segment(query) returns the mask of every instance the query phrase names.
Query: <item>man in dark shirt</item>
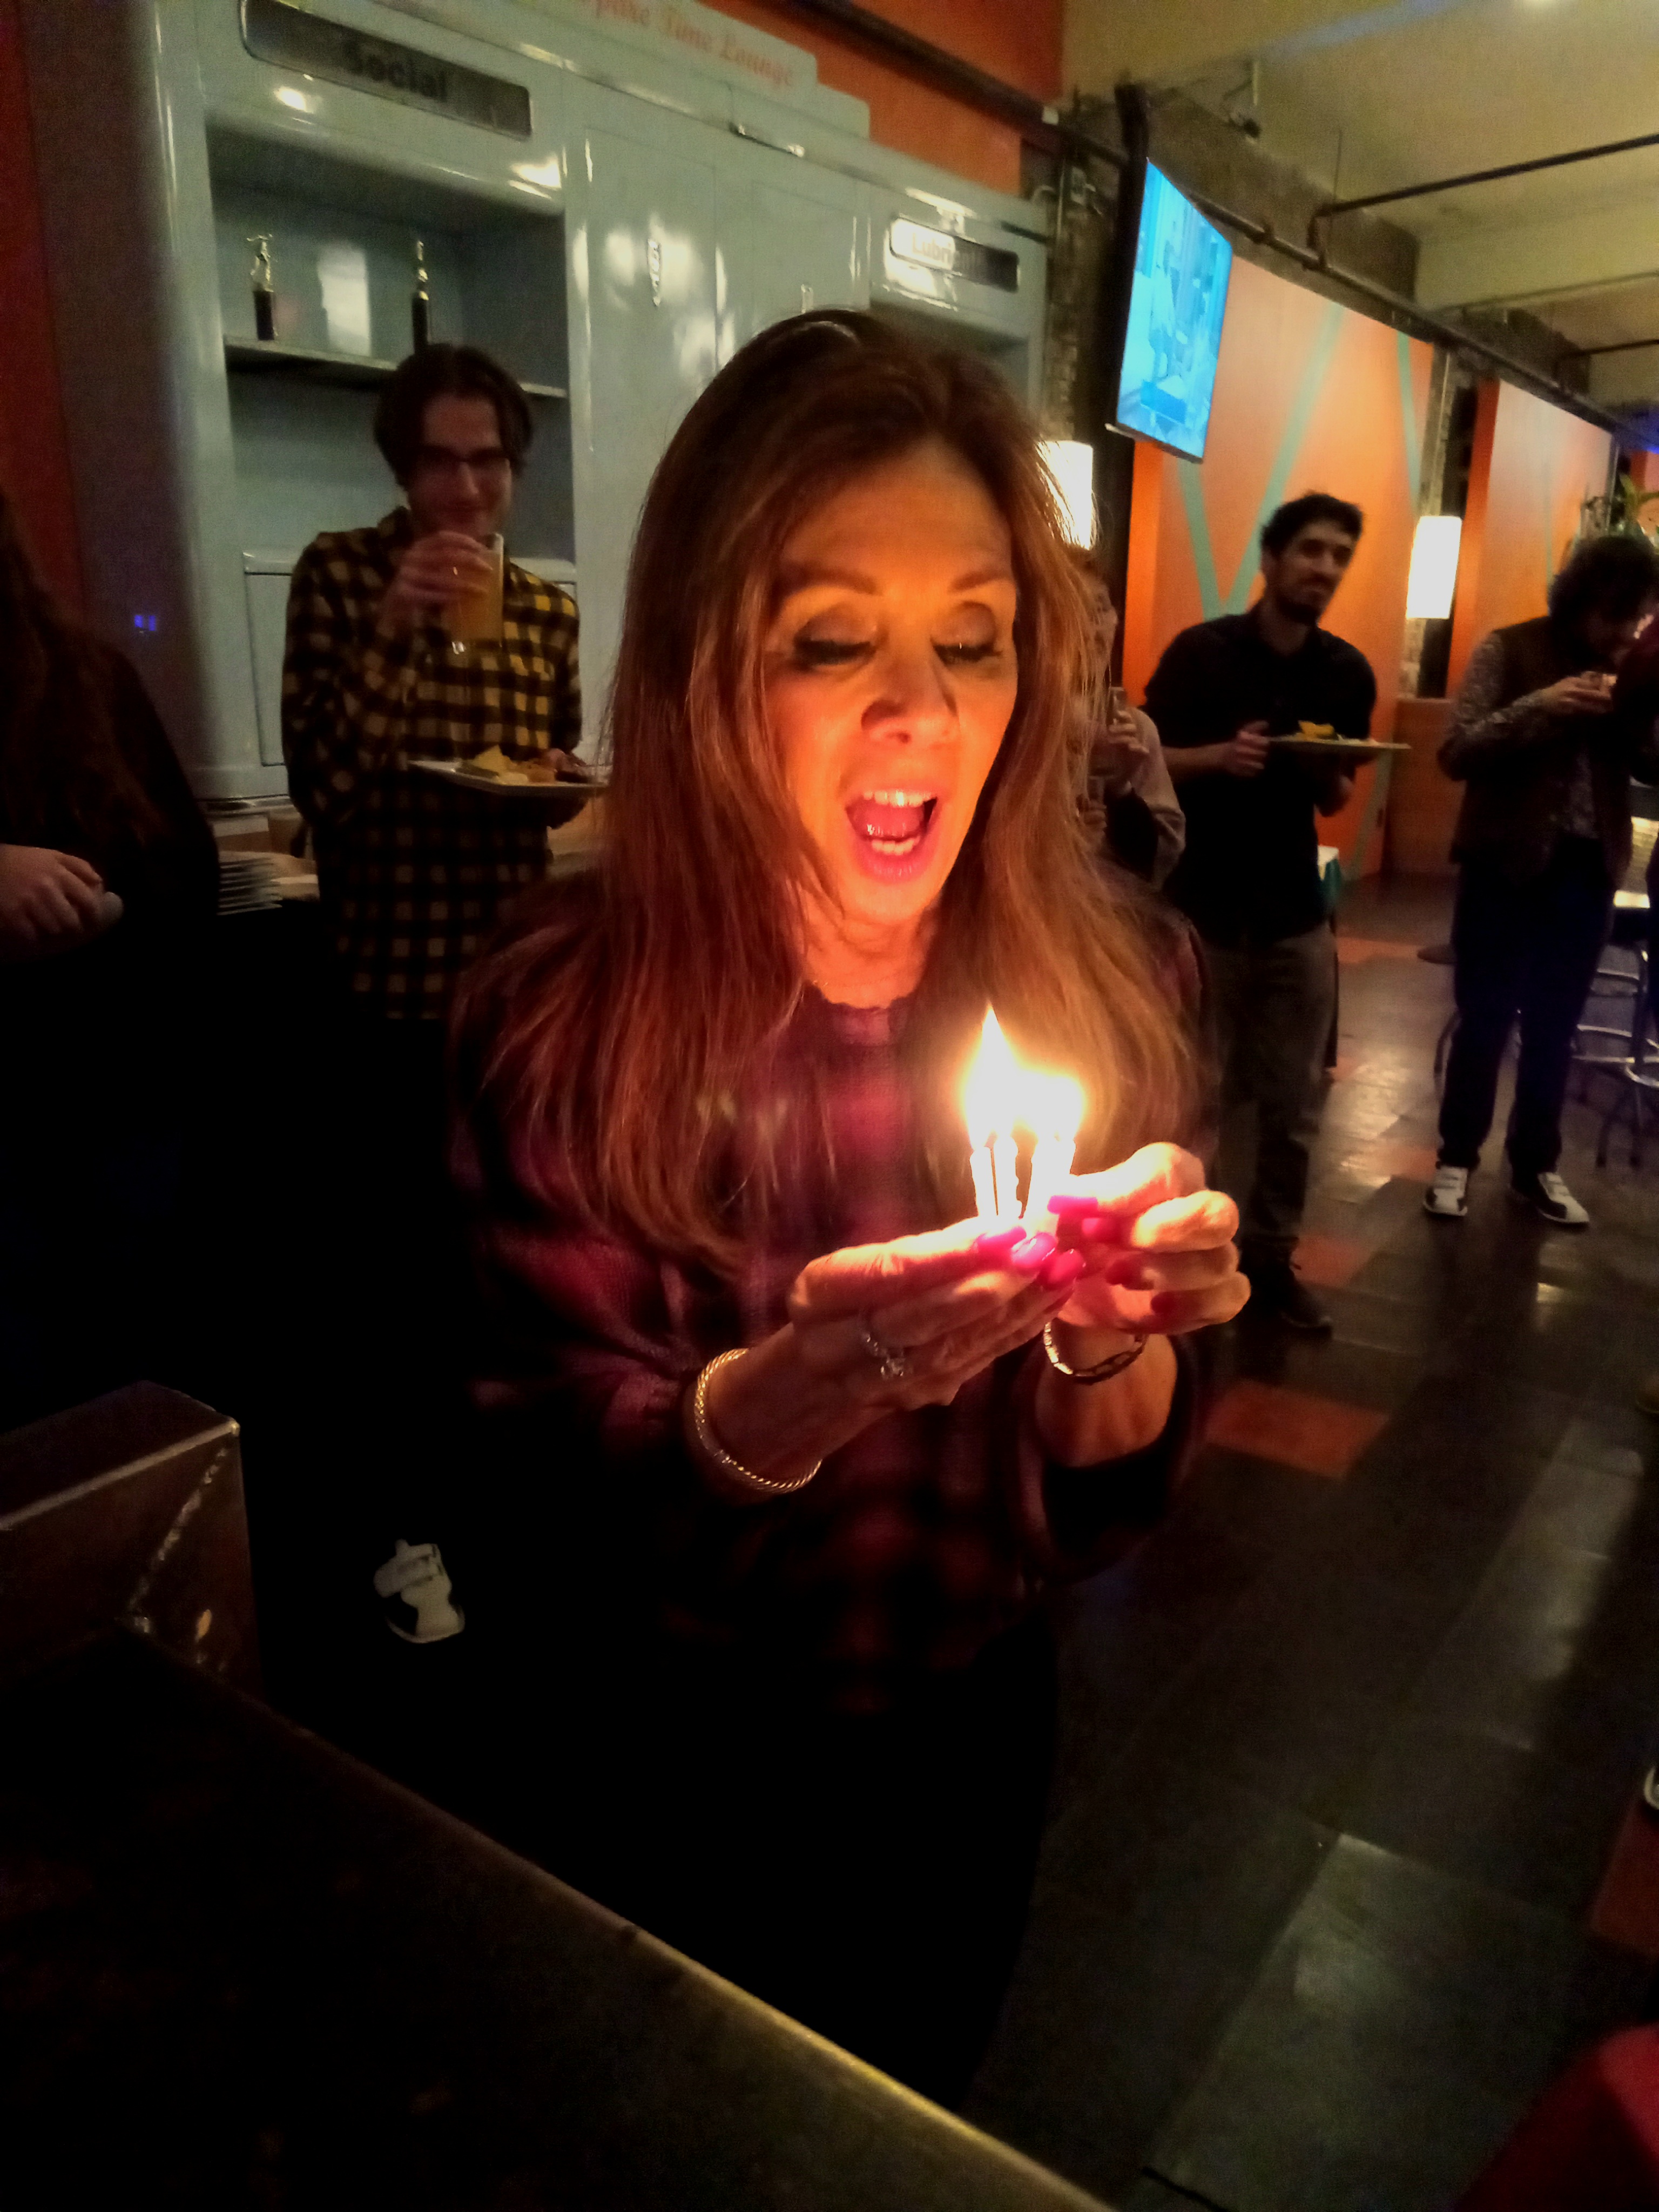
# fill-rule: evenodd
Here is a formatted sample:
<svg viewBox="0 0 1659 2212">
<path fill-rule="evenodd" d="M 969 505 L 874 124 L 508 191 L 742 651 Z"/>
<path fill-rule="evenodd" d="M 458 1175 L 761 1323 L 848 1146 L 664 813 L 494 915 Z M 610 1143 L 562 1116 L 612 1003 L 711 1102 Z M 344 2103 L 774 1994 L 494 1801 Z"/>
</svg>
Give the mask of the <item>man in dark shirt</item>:
<svg viewBox="0 0 1659 2212">
<path fill-rule="evenodd" d="M 1377 687 L 1363 654 L 1320 628 L 1323 616 L 1352 560 L 1364 523 L 1357 506 L 1315 492 L 1279 507 L 1261 531 L 1262 598 L 1246 615 L 1224 617 L 1185 630 L 1167 647 L 1146 694 L 1188 819 L 1187 850 L 1166 888 L 1203 938 L 1210 971 L 1224 1109 L 1257 1107 L 1257 1146 L 1249 1190 L 1240 1189 L 1242 1263 L 1251 1281 L 1253 1310 L 1303 1330 L 1328 1329 L 1330 1317 L 1292 1270 L 1323 1086 L 1325 1053 L 1335 1004 L 1335 953 L 1320 883 L 1315 812 L 1336 813 L 1352 792 L 1351 777 L 1273 752 L 1270 741 L 1310 722 L 1354 738 L 1369 735 Z"/>
</svg>

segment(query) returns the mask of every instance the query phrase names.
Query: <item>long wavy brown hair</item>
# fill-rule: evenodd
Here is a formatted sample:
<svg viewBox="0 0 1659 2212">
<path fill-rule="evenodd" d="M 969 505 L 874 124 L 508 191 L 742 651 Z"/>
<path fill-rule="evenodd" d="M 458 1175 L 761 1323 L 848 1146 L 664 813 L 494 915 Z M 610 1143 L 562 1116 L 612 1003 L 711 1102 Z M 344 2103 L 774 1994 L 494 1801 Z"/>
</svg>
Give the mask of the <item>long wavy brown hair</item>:
<svg viewBox="0 0 1659 2212">
<path fill-rule="evenodd" d="M 167 834 L 167 821 L 129 765 L 118 744 L 112 713 L 108 648 L 59 609 L 29 557 L 9 499 L 0 490 L 0 830 L 11 842 L 36 842 L 73 830 L 92 854 L 124 842 L 144 845 Z"/>
<path fill-rule="evenodd" d="M 811 1101 L 779 1092 L 777 1047 L 805 998 L 799 920 L 804 886 L 828 887 L 790 796 L 766 715 L 762 659 L 786 544 L 805 515 L 861 473 L 937 439 L 976 470 L 1008 527 L 1017 589 L 1018 702 L 939 907 L 924 973 L 902 1028 L 925 1113 L 920 1164 L 948 1219 L 972 1210 L 958 1079 L 989 1002 L 1025 1057 L 1081 1076 L 1090 1099 L 1079 1165 L 1095 1168 L 1190 1125 L 1194 1073 L 1169 934 L 1129 887 L 1109 885 L 1091 858 L 1079 823 L 1073 700 L 1099 679 L 1089 594 L 1069 556 L 1031 420 L 996 370 L 971 356 L 922 344 L 866 314 L 811 314 L 774 327 L 742 349 L 693 405 L 655 471 L 636 533 L 607 727 L 612 768 L 602 861 L 583 889 L 547 897 L 465 980 L 457 1007 L 460 1097 L 501 1133 L 510 1176 L 533 1201 L 581 1205 L 648 1246 L 731 1271 L 746 1236 L 802 1164 L 802 1140 L 828 1143 Z"/>
</svg>

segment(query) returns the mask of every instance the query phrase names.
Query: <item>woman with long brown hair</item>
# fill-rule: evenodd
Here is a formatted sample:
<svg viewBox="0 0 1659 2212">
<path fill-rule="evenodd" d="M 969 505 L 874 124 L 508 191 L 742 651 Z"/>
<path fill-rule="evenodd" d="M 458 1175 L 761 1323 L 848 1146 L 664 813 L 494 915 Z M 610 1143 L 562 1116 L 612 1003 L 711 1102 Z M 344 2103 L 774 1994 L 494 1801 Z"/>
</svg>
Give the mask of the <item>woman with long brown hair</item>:
<svg viewBox="0 0 1659 2212">
<path fill-rule="evenodd" d="M 1034 1604 L 1043 1582 L 1109 1561 L 1160 1510 L 1188 1431 L 1190 1394 L 1172 1340 L 1238 1310 L 1231 1206 L 1172 1141 L 1194 1124 L 1194 1061 L 1182 1017 L 1182 947 L 1091 866 L 1077 813 L 1073 700 L 1093 669 L 1089 601 L 1064 546 L 1030 419 L 988 366 L 920 346 L 867 316 L 836 313 L 780 325 L 741 351 L 692 408 L 653 479 L 634 553 L 610 722 L 614 766 L 604 858 L 590 882 L 550 898 L 472 974 L 457 1011 L 462 1177 L 474 1197 L 499 1335 L 480 1396 L 525 1421 L 543 1513 L 523 1542 L 580 1685 L 543 1747 L 548 1863 L 746 1985 L 938 2098 L 960 2096 L 991 2027 L 1022 1925 L 1046 1785 L 1054 1709 L 1052 1660 Z M 1077 1074 L 1088 1098 L 1063 1240 L 974 1220 L 960 1086 L 988 1004 L 1028 1060 Z"/>
<path fill-rule="evenodd" d="M 0 1016 L 6 1066 L 0 1089 L 0 1429 L 132 1378 L 153 1364 L 181 1169 L 179 1113 L 188 1091 L 195 971 L 218 894 L 215 843 L 137 675 L 121 655 L 61 611 L 33 569 L 4 493 L 0 493 Z"/>
</svg>

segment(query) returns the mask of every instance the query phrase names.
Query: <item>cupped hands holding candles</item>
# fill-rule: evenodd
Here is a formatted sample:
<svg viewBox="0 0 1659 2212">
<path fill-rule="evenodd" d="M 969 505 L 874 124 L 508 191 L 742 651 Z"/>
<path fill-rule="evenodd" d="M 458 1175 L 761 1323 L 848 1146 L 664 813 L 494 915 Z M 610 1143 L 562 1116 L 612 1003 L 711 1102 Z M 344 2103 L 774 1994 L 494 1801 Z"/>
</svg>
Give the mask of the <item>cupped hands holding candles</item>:
<svg viewBox="0 0 1659 2212">
<path fill-rule="evenodd" d="M 1224 1194 L 1206 1188 L 1201 1162 L 1176 1146 L 1148 1145 L 1114 1170 L 1069 1180 L 1048 1198 L 1056 1231 L 974 1220 L 937 1231 L 831 1253 L 810 1263 L 790 1291 L 788 1327 L 744 1358 L 746 1391 L 709 1390 L 706 1408 L 733 1458 L 778 1488 L 788 1487 L 884 1413 L 951 1403 L 969 1381 L 1050 1328 L 1070 1376 L 1053 1364 L 1040 1384 L 1035 1409 L 1044 1449 L 1060 1464 L 1091 1465 L 1145 1448 L 1164 1427 L 1173 1387 L 1173 1361 L 1165 1340 L 1232 1320 L 1247 1301 L 1249 1286 L 1237 1267 L 1237 1207 Z M 1144 1341 L 1149 1356 L 1132 1380 L 1131 1363 L 1096 1387 L 1079 1378 Z M 756 1487 L 728 1476 L 723 1488 L 753 1503 Z"/>
</svg>

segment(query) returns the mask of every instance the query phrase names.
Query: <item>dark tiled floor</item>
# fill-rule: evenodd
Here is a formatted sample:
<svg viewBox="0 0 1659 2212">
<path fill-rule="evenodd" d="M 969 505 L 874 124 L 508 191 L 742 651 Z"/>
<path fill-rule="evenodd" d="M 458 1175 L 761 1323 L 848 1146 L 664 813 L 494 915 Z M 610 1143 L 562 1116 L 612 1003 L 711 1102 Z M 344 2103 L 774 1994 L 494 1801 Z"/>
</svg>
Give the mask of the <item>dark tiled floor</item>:
<svg viewBox="0 0 1659 2212">
<path fill-rule="evenodd" d="M 1646 1978 L 1643 1961 L 1584 1937 L 1568 1920 L 1346 1836 L 1332 1850 L 1228 2025 L 1197 2087 L 1162 2131 L 1150 2163 L 1174 2185 L 1243 2212 L 1331 2212 L 1341 2206 L 1442 2212 L 1455 2184 L 1479 2167 L 1540 2084 L 1583 2040 L 1638 2003 Z"/>
<path fill-rule="evenodd" d="M 1564 1170 L 1596 1218 L 1587 1237 L 1553 1232 L 1509 1205 L 1494 1152 L 1462 1227 L 1430 1223 L 1419 1208 L 1434 1143 L 1433 1048 L 1449 1002 L 1449 972 L 1409 956 L 1447 931 L 1447 893 L 1411 885 L 1357 895 L 1344 917 L 1341 1052 L 1316 1164 L 1307 1261 L 1337 1321 L 1328 1343 L 1237 1328 L 1223 1346 L 1218 1422 L 1190 1486 L 1140 1553 L 1060 1604 L 1064 1719 L 1055 1803 L 1024 1958 L 969 2115 L 1131 2212 L 1204 2204 L 1240 2212 L 1401 2212 L 1449 2205 L 1571 2052 L 1643 2011 L 1659 1945 L 1659 1829 L 1630 1808 L 1659 1724 L 1659 1431 L 1631 1407 L 1633 1387 L 1659 1360 L 1659 1143 L 1644 1178 L 1619 1145 L 1606 1172 L 1592 1166 L 1598 1113 L 1571 1105 Z"/>
</svg>

